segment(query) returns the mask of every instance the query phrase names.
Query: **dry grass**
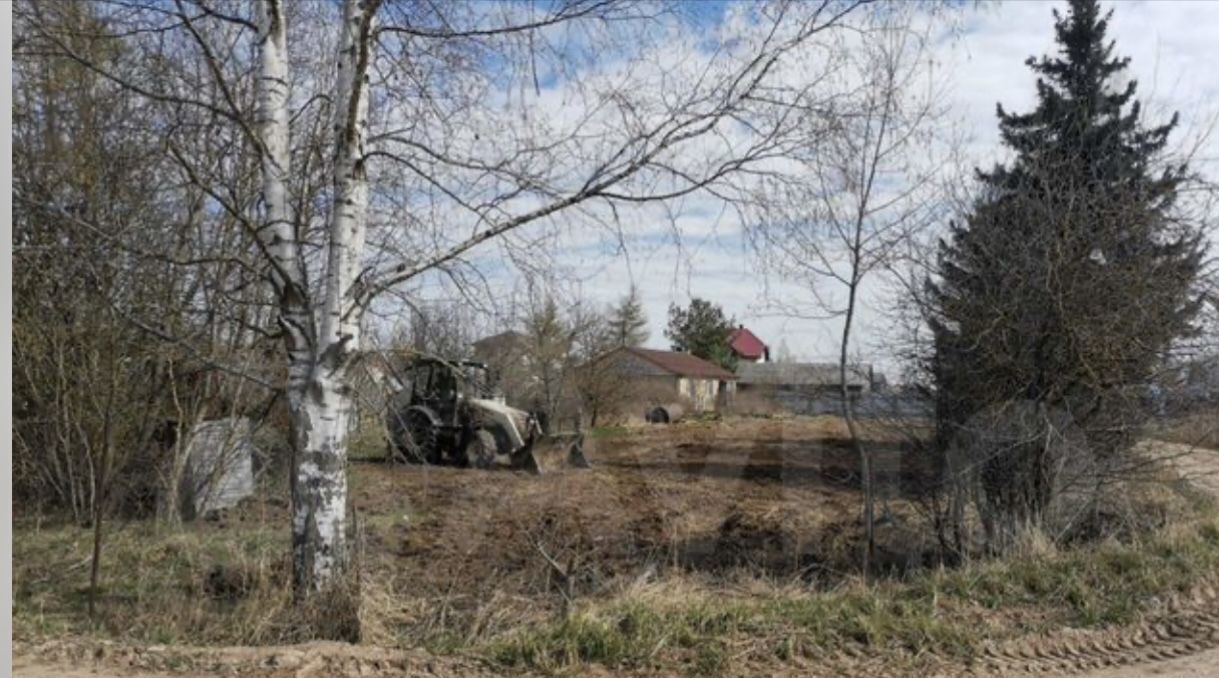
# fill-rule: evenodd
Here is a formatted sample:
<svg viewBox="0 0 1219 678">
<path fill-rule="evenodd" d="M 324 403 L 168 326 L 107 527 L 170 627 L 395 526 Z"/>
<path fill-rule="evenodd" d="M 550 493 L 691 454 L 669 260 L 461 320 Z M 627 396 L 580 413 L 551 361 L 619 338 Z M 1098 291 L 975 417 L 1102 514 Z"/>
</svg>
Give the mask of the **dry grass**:
<svg viewBox="0 0 1219 678">
<path fill-rule="evenodd" d="M 553 671 L 593 661 L 616 669 L 681 665 L 701 673 L 727 668 L 728 657 L 753 664 L 787 660 L 795 657 L 824 658 L 844 650 L 906 657 L 927 653 L 960 658 L 972 657 L 985 641 L 1009 638 L 1041 628 L 1068 627 L 1087 628 L 1132 622 L 1148 609 L 1148 602 L 1186 591 L 1219 567 L 1219 528 L 1207 521 L 1131 544 L 1112 543 L 1059 553 L 1042 547 L 1036 554 L 970 565 L 957 570 L 928 570 L 905 579 L 866 586 L 854 580 L 824 592 L 793 584 L 755 579 L 728 581 L 676 576 L 587 603 L 570 617 L 512 631 L 484 645 L 489 657 L 503 666 Z"/>
<path fill-rule="evenodd" d="M 613 669 L 677 668 L 697 673 L 714 673 L 743 665 L 776 664 L 797 658 L 822 659 L 843 650 L 899 658 L 925 653 L 968 659 L 983 642 L 1059 626 L 1094 627 L 1131 622 L 1147 611 L 1149 602 L 1186 590 L 1219 569 L 1219 529 L 1210 518 L 1199 518 L 1129 543 L 1112 541 L 1086 548 L 1059 550 L 1032 537 L 1024 554 L 1001 561 L 977 562 L 958 569 L 932 569 L 867 585 L 851 577 L 828 588 L 812 587 L 800 579 L 763 576 L 750 568 L 711 573 L 660 567 L 655 576 L 621 577 L 581 596 L 565 618 L 556 591 L 544 588 L 529 596 L 503 592 L 475 601 L 457 590 L 434 596 L 410 596 L 412 582 L 383 568 L 364 571 L 359 618 L 362 643 L 392 647 L 425 647 L 435 653 L 474 654 L 504 669 L 562 671 L 592 662 Z M 87 556 L 88 533 L 80 528 L 19 526 L 16 540 L 14 617 L 19 637 L 91 635 L 138 643 L 243 645 L 300 642 L 321 635 L 308 621 L 335 616 L 333 605 L 319 606 L 313 616 L 292 605 L 286 578 L 282 530 L 261 525 L 241 525 L 232 529 L 170 530 L 144 526 L 125 528 L 112 538 L 101 614 L 93 623 L 85 617 L 82 593 L 87 567 L 72 567 Z"/>
<path fill-rule="evenodd" d="M 1215 450 L 1219 450 L 1219 411 L 1212 410 L 1192 414 L 1170 420 L 1155 428 L 1152 432 L 1153 437 L 1170 442 Z"/>
<path fill-rule="evenodd" d="M 86 613 L 88 567 L 92 530 L 71 525 L 17 525 L 14 543 L 14 603 L 18 630 L 32 636 L 88 635 L 147 643 L 209 645 L 294 643 L 317 639 L 359 639 L 351 581 L 300 605 L 295 604 L 291 593 L 288 539 L 283 524 L 237 523 L 223 528 L 204 523 L 183 528 L 141 523 L 117 528 L 106 538 L 97 615 L 91 620 Z"/>
<path fill-rule="evenodd" d="M 277 642 L 291 635 L 284 629 L 287 611 L 291 605 L 285 532 L 255 525 L 226 531 L 175 529 L 149 523 L 115 528 L 105 543 L 101 594 L 97 619 L 91 620 L 84 614 L 91 530 L 70 525 L 50 526 L 15 526 L 13 584 L 17 628 L 41 635 L 93 634 L 158 643 L 208 643 Z"/>
<path fill-rule="evenodd" d="M 593 471 L 534 476 L 353 464 L 352 489 L 362 530 L 358 628 L 362 644 L 477 655 L 501 669 L 564 671 L 587 665 L 712 673 L 854 651 L 891 658 L 928 652 L 958 658 L 971 656 L 981 641 L 1057 626 L 1100 626 L 1127 622 L 1146 612 L 1148 602 L 1184 589 L 1219 570 L 1219 535 L 1210 513 L 1183 488 L 1165 485 L 1130 498 L 1138 515 L 1155 519 L 1101 544 L 1061 550 L 1031 534 L 1020 553 L 1002 561 L 974 562 L 954 570 L 923 568 L 919 556 L 930 547 L 908 505 L 893 500 L 894 523 L 880 530 L 882 554 L 894 562 L 886 577 L 867 587 L 850 573 L 858 548 L 858 496 L 836 418 L 795 421 L 758 419 L 605 430 Z M 140 643 L 239 645 L 297 642 L 321 636 L 352 636 L 350 618 L 331 602 L 301 610 L 289 596 L 287 515 L 285 502 L 267 499 L 220 520 L 173 528 L 138 523 L 114 529 L 107 543 L 99 617 L 89 621 L 84 612 L 90 532 L 77 526 L 18 521 L 14 542 L 14 621 L 19 637 L 83 635 Z M 574 603 L 565 607 L 557 577 L 534 546 L 540 543 L 565 566 L 574 560 Z"/>
</svg>

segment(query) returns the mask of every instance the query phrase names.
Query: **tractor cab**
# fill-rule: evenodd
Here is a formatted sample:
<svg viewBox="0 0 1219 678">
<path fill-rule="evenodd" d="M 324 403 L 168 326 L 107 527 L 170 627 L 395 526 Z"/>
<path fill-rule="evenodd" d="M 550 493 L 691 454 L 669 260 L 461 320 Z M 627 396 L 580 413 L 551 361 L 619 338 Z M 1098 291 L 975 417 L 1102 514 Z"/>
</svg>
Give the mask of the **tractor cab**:
<svg viewBox="0 0 1219 678">
<path fill-rule="evenodd" d="M 409 394 L 409 401 L 401 404 L 409 406 L 418 405 L 426 407 L 442 422 L 454 425 L 458 418 L 457 410 L 460 402 L 475 399 L 503 400 L 496 387 L 494 376 L 485 364 L 473 361 L 448 361 L 432 358 L 419 358 L 408 367 L 403 379 L 405 386 L 403 391 Z"/>
<path fill-rule="evenodd" d="M 512 466 L 538 472 L 542 470 L 534 450 L 560 447 L 566 451 L 569 465 L 587 468 L 583 453 L 583 435 L 545 435 L 536 417 L 530 413 L 507 406 L 492 373 L 485 364 L 473 361 L 451 361 L 421 356 L 402 373 L 402 389 L 392 398 L 386 415 L 389 435 L 388 457 L 408 462 L 435 464 L 448 462 L 487 469 L 504 459 Z"/>
</svg>

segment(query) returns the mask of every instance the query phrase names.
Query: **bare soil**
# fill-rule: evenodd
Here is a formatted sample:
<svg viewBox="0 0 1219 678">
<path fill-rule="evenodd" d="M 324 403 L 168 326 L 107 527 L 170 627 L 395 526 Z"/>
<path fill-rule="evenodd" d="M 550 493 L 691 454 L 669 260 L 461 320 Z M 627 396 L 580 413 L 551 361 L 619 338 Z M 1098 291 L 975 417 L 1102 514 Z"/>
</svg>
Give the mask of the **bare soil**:
<svg viewBox="0 0 1219 678">
<path fill-rule="evenodd" d="M 1219 649 L 1214 649 L 1183 657 L 1104 670 L 1086 674 L 1088 678 L 1144 678 L 1154 676 L 1169 678 L 1211 678 L 1219 674 Z"/>
<path fill-rule="evenodd" d="M 269 678 L 317 678 L 336 676 L 422 675 L 448 677 L 494 675 L 478 662 L 457 657 L 436 657 L 422 651 L 406 651 L 328 642 L 316 642 L 290 646 L 209 648 L 129 647 L 106 643 L 54 641 L 35 646 L 14 647 L 14 675 L 32 678 L 66 678 L 136 676 L 147 678 L 192 678 L 196 676 L 241 675 Z"/>
<path fill-rule="evenodd" d="M 828 419 L 740 420 L 727 424 L 696 424 L 637 428 L 617 437 L 592 440 L 588 454 L 593 470 L 556 469 L 540 477 L 500 470 L 482 472 L 451 468 L 356 464 L 353 470 L 354 505 L 363 525 L 366 555 L 378 560 L 374 569 L 392 570 L 418 589 L 459 591 L 476 598 L 491 589 L 533 593 L 550 568 L 538 549 L 567 565 L 572 559 L 586 591 L 616 577 L 636 577 L 660 562 L 698 570 L 752 567 L 776 573 L 826 576 L 829 569 L 845 567 L 858 550 L 860 503 L 856 460 L 839 436 L 837 420 Z M 901 463 L 893 444 L 880 444 L 882 483 L 900 490 Z"/>
<path fill-rule="evenodd" d="M 572 573 L 571 594 L 586 596 L 653 576 L 659 568 L 676 566 L 698 573 L 750 570 L 778 578 L 833 583 L 852 569 L 861 550 L 860 497 L 857 464 L 838 419 L 829 418 L 743 419 L 627 429 L 592 440 L 587 453 L 593 470 L 554 469 L 540 477 L 504 470 L 481 471 L 362 462 L 352 464 L 351 488 L 363 569 L 395 610 L 397 628 L 370 628 L 361 646 L 327 643 L 255 648 L 138 648 L 67 642 L 15 647 L 15 674 L 28 676 L 123 675 L 167 676 L 233 674 L 270 676 L 453 675 L 489 674 L 487 667 L 475 659 L 387 649 L 399 632 L 415 637 L 438 628 L 459 628 L 471 636 L 530 617 L 549 619 L 562 604 L 558 568 Z M 872 434 L 881 497 L 880 564 L 895 571 L 927 562 L 933 549 L 919 541 L 910 493 L 933 478 L 929 471 L 901 454 L 897 440 L 878 431 Z M 1144 632 L 1142 645 L 1118 634 L 1110 642 L 1145 648 L 1115 660 L 1150 671 L 1107 675 L 1219 675 L 1209 623 L 1217 606 L 1211 596 L 1192 607 L 1202 630 L 1182 641 Z M 1012 651 L 1016 657 L 1048 648 L 1041 671 L 1076 673 L 1089 669 L 1094 654 L 1073 661 L 1075 645 L 1061 651 L 1049 640 Z M 267 498 L 208 523 L 202 529 L 225 530 L 253 515 L 287 525 L 285 501 Z M 1219 471 L 1219 455 L 1193 456 L 1182 469 L 1195 476 Z M 1152 673 L 1158 659 L 1172 659 L 1173 673 Z M 994 664 L 996 673 L 1019 669 L 1018 660 Z M 854 664 L 868 670 L 890 670 L 860 657 Z M 967 668 L 945 665 L 933 674 L 954 675 Z M 817 674 L 817 667 L 791 665 L 794 673 Z M 1199 652 L 1183 664 L 1176 654 Z"/>
</svg>

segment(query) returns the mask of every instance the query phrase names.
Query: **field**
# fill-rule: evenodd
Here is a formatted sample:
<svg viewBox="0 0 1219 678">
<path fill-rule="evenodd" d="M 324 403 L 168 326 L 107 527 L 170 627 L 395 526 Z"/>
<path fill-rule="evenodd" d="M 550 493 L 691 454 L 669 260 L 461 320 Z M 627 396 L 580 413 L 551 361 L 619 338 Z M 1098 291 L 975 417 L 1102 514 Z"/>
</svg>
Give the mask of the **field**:
<svg viewBox="0 0 1219 678">
<path fill-rule="evenodd" d="M 604 431 L 590 441 L 593 470 L 559 470 L 537 477 L 502 471 L 476 473 L 452 468 L 386 467 L 380 464 L 358 464 L 353 468 L 354 502 L 365 529 L 368 553 L 379 560 L 375 566 L 396 571 L 419 591 L 460 591 L 472 600 L 484 599 L 492 591 L 531 594 L 544 592 L 553 570 L 542 551 L 564 564 L 575 559 L 576 594 L 600 590 L 609 580 L 638 578 L 664 565 L 705 572 L 743 567 L 782 576 L 823 577 L 849 565 L 852 549 L 858 550 L 860 503 L 857 466 L 848 447 L 839 440 L 836 419 L 740 420 L 730 426 L 715 422 Z M 884 445 L 885 462 L 894 462 L 894 445 Z"/>
<path fill-rule="evenodd" d="M 476 670 L 558 671 L 583 667 L 699 673 L 856 666 L 868 674 L 869 661 L 885 661 L 890 671 L 973 661 L 984 643 L 1000 642 L 1063 627 L 1098 628 L 1139 620 L 1156 596 L 1184 595 L 1212 574 L 1219 559 L 1219 534 L 1208 519 L 1171 520 L 1199 507 L 1197 492 L 1165 492 L 1143 508 L 1162 528 L 1154 539 L 1062 552 L 1034 544 L 1026 556 L 952 570 L 937 568 L 926 515 L 907 494 L 933 477 L 901 455 L 897 436 L 874 426 L 868 444 L 879 462 L 877 581 L 865 587 L 857 574 L 862 545 L 861 498 L 856 461 L 837 418 L 821 417 L 714 421 L 597 430 L 590 441 L 591 470 L 555 470 L 537 478 L 520 472 L 390 465 L 370 458 L 353 460 L 351 478 L 360 589 L 359 640 L 363 646 L 400 649 L 396 659 L 368 660 L 410 671 L 426 664 L 461 675 Z M 287 502 L 282 491 L 270 491 L 224 515 L 178 528 L 135 522 L 113 527 L 97 620 L 83 615 L 89 530 L 22 518 L 14 544 L 17 640 L 34 647 L 63 638 L 104 639 L 139 645 L 276 645 L 310 640 L 309 617 L 291 605 L 287 593 Z M 317 610 L 310 623 L 356 626 L 341 606 Z M 173 662 L 144 653 L 139 660 L 159 669 Z M 266 653 L 246 662 L 261 667 Z"/>
</svg>

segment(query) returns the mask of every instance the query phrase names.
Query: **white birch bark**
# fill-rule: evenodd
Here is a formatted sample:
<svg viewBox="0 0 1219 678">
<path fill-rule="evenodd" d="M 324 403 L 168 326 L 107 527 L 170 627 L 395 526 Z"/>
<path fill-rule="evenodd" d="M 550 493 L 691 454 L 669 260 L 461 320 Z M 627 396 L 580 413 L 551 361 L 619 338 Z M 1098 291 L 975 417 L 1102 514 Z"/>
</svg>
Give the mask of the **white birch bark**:
<svg viewBox="0 0 1219 678">
<path fill-rule="evenodd" d="M 286 23 L 281 0 L 264 0 L 259 3 L 260 53 L 258 121 L 266 221 L 259 233 L 272 267 L 271 280 L 279 301 L 279 318 L 289 359 L 286 393 L 292 426 L 293 444 L 292 485 L 294 582 L 298 597 L 323 588 L 340 569 L 335 566 L 344 560 L 345 484 L 339 480 L 340 490 L 335 498 L 333 476 L 345 474 L 341 460 L 336 460 L 324 421 L 340 419 L 332 413 L 341 409 L 330 381 L 319 368 L 320 357 L 312 305 L 299 252 L 287 188 L 290 170 L 289 83 Z"/>
<path fill-rule="evenodd" d="M 376 4 L 373 0 L 347 0 L 344 4 L 335 98 L 334 202 L 331 215 L 327 265 L 314 359 L 299 411 L 295 417 L 298 434 L 294 483 L 294 558 L 298 591 L 320 590 L 340 577 L 347 563 L 347 496 L 346 449 L 352 403 L 347 383 L 349 356 L 358 349 L 361 312 L 353 294 L 364 248 L 368 187 L 365 165 L 368 95 L 366 77 L 371 48 L 373 16 Z"/>
<path fill-rule="evenodd" d="M 289 82 L 286 25 L 281 0 L 263 0 L 258 5 L 260 64 L 257 117 L 266 219 L 258 233 L 272 265 L 271 281 L 279 302 L 279 321 L 284 331 L 290 362 L 288 389 L 290 405 L 299 405 L 299 395 L 303 390 L 311 361 L 312 318 L 287 188 L 287 181 L 291 168 L 289 118 Z"/>
</svg>

